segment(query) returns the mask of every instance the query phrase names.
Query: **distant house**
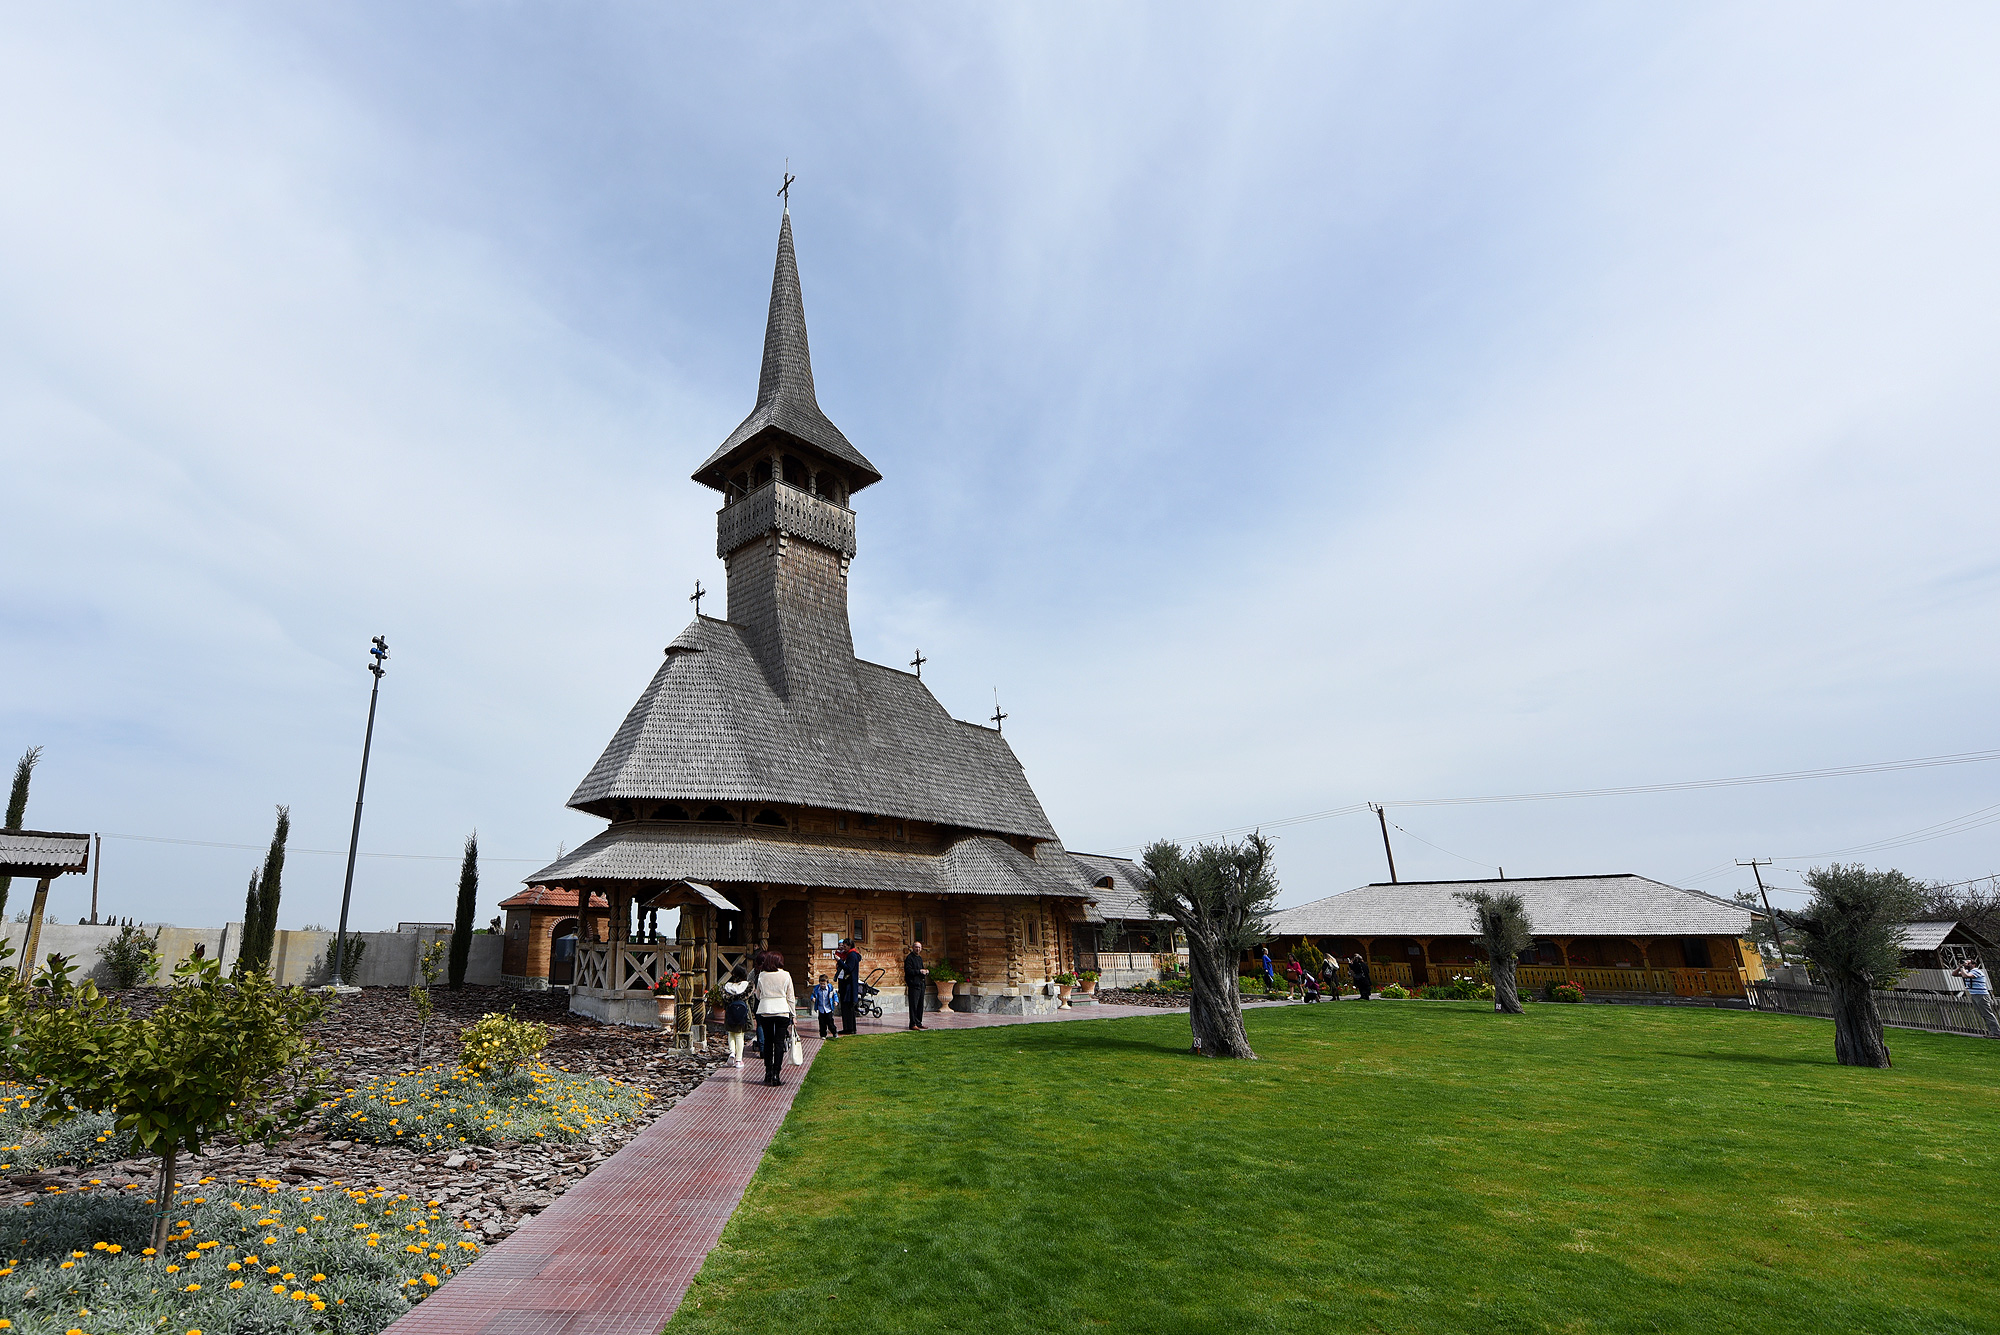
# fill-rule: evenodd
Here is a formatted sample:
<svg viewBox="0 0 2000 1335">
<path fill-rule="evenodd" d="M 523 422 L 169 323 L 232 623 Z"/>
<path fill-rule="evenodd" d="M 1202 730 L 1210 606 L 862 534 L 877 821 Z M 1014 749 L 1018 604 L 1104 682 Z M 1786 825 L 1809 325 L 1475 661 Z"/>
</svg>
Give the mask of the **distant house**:
<svg viewBox="0 0 2000 1335">
<path fill-rule="evenodd" d="M 1098 970 L 1103 988 L 1126 986 L 1159 978 L 1162 963 L 1171 958 L 1185 958 L 1185 948 L 1177 949 L 1176 927 L 1172 920 L 1155 917 L 1145 900 L 1145 870 L 1132 860 L 1104 855 L 1071 853 L 1071 857 L 1090 884 L 1094 901 L 1084 912 L 1085 925 L 1075 931 L 1075 968 Z"/>
<path fill-rule="evenodd" d="M 592 893 L 587 920 L 578 910 L 578 890 L 537 884 L 500 902 L 505 915 L 502 975 L 507 982 L 534 987 L 570 984 L 577 940 L 603 940 L 608 927 L 609 907 L 605 894 Z"/>
<path fill-rule="evenodd" d="M 1756 948 L 1747 941 L 1752 914 L 1739 904 L 1631 874 L 1373 884 L 1278 912 L 1271 921 L 1273 958 L 1305 940 L 1344 959 L 1358 953 L 1370 960 L 1376 985 L 1394 981 L 1416 986 L 1482 967 L 1486 955 L 1472 938 L 1471 908 L 1457 896 L 1480 889 L 1520 893 L 1533 927 L 1534 946 L 1521 957 L 1523 985 L 1532 987 L 1566 974 L 1594 991 L 1740 996 L 1746 981 L 1764 976 Z"/>
<path fill-rule="evenodd" d="M 1950 976 L 1950 971 L 1979 956 L 1982 951 L 1994 951 L 1994 943 L 1960 921 L 1931 920 L 1907 923 L 1904 928 L 1903 963 L 1908 972 L 1894 986 L 1900 990 L 1959 992 L 1964 990 L 1962 981 Z"/>
</svg>

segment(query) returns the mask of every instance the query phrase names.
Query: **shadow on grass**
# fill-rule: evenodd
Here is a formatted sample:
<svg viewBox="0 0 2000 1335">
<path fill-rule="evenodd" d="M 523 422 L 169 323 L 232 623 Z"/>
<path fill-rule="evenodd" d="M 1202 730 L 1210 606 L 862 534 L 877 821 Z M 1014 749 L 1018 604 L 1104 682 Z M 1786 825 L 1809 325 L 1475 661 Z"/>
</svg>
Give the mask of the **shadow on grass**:
<svg viewBox="0 0 2000 1335">
<path fill-rule="evenodd" d="M 1798 1066 L 1832 1066 L 1838 1064 L 1831 1056 L 1816 1058 L 1742 1052 L 1697 1052 L 1662 1050 L 1655 1053 L 1656 1057 L 1763 1065 Z"/>
</svg>

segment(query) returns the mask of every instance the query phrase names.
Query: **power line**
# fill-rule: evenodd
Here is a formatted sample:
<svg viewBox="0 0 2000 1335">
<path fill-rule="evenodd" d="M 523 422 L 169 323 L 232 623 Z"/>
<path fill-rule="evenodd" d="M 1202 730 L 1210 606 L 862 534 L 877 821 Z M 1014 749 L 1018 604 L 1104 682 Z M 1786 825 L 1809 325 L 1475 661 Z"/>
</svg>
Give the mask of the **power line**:
<svg viewBox="0 0 2000 1335">
<path fill-rule="evenodd" d="M 1388 801 L 1383 806 L 1423 807 L 1507 803 L 1654 794 L 1770 784 L 2000 761 L 2000 749 L 1893 761 L 1714 779 L 1496 795 L 1438 798 L 1417 798 Z M 1192 837 L 1196 842 L 1323 820 L 1373 809 L 1368 803 L 1355 803 L 1331 809 L 1213 831 Z M 1105 850 L 1112 853 L 1137 851 L 1143 845 L 1128 845 Z"/>
<path fill-rule="evenodd" d="M 264 852 L 267 845 L 256 845 L 129 834 L 106 833 L 103 838 L 110 839 L 209 848 L 243 850 L 257 852 Z M 462 855 L 437 855 L 373 852 L 360 852 L 359 857 L 402 860 L 434 860 L 452 862 L 462 862 Z M 302 848 L 287 846 L 286 853 L 345 856 L 347 850 L 329 850 Z M 542 859 L 496 857 L 480 854 L 480 862 L 535 863 Z"/>
</svg>

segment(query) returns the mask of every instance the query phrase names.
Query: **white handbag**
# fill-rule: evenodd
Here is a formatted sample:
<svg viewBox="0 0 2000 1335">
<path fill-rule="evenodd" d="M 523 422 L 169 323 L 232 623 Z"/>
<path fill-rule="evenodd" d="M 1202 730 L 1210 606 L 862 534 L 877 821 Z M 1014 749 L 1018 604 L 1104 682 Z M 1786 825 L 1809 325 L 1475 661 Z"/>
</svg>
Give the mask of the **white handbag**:
<svg viewBox="0 0 2000 1335">
<path fill-rule="evenodd" d="M 788 1058 L 791 1066 L 803 1066 L 803 1054 L 802 1045 L 796 1025 L 791 1026 L 788 1045 Z"/>
</svg>

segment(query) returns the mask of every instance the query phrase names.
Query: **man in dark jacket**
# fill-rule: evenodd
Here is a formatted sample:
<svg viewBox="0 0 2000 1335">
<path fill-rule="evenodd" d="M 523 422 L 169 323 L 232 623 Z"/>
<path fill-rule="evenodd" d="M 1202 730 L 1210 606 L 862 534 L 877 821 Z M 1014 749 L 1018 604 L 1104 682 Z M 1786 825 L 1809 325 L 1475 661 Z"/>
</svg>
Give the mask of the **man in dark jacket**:
<svg viewBox="0 0 2000 1335">
<path fill-rule="evenodd" d="M 1360 1000 L 1365 1001 L 1371 999 L 1372 985 L 1372 977 L 1369 964 L 1365 957 L 1357 953 L 1350 958 L 1349 971 L 1350 978 L 1358 992 Z"/>
<path fill-rule="evenodd" d="M 922 954 L 923 944 L 918 940 L 903 961 L 905 986 L 910 1018 L 909 1029 L 922 1029 L 926 1027 L 923 1022 L 925 995 L 925 983 L 928 973 Z"/>
<path fill-rule="evenodd" d="M 836 981 L 843 1034 L 851 1035 L 856 1033 L 861 957 L 852 939 L 842 941 L 836 965 Z"/>
</svg>

